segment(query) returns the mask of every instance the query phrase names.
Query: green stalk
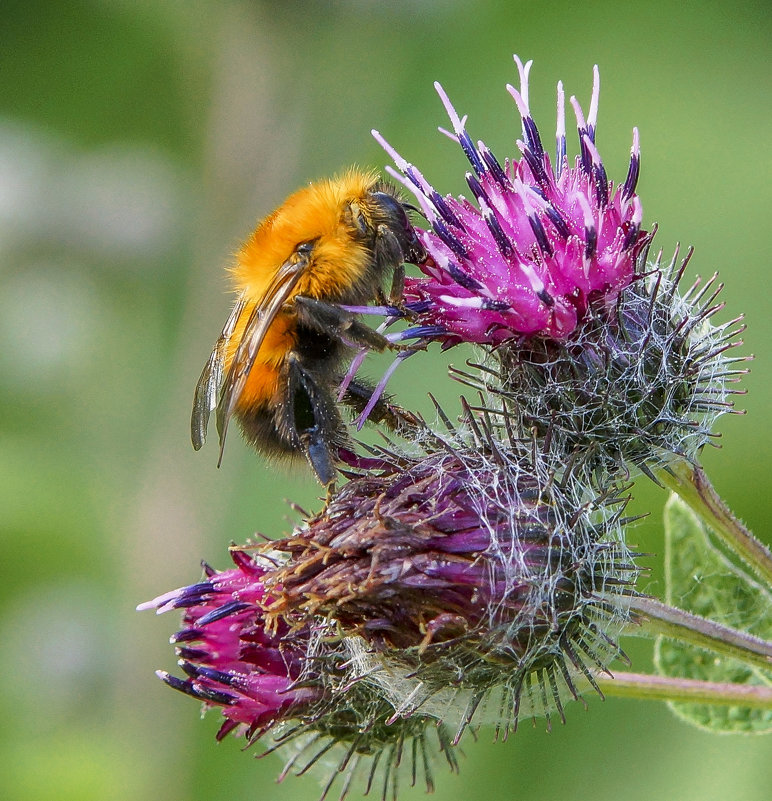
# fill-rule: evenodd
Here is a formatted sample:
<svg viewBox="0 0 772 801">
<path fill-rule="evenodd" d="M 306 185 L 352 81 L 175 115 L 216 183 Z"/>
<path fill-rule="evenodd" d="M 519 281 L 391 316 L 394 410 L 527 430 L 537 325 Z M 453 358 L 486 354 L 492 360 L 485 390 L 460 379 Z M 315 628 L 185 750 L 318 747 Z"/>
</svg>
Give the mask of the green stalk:
<svg viewBox="0 0 772 801">
<path fill-rule="evenodd" d="M 636 673 L 616 672 L 613 678 L 597 677 L 596 681 L 603 692 L 608 696 L 653 700 L 729 705 L 750 708 L 772 709 L 772 687 L 703 681 Z"/>
<path fill-rule="evenodd" d="M 640 622 L 645 632 L 649 634 L 662 636 L 702 648 L 765 670 L 772 671 L 772 643 L 749 634 L 714 622 L 653 599 L 652 598 L 633 598 L 630 606 L 636 620 Z"/>
<path fill-rule="evenodd" d="M 678 494 L 689 507 L 707 524 L 732 552 L 744 562 L 765 582 L 768 587 L 772 588 L 772 553 L 769 548 L 757 539 L 734 515 L 714 489 L 707 475 L 699 464 L 683 459 L 672 464 L 665 470 L 658 471 L 657 478 L 670 489 Z"/>
</svg>

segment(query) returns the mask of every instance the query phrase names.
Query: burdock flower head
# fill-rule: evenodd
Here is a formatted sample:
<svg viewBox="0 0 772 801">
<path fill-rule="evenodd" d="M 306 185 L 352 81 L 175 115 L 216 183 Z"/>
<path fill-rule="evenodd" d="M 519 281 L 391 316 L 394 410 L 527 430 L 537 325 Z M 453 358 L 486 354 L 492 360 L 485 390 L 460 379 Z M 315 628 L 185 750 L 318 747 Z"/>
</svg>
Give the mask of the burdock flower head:
<svg viewBox="0 0 772 801">
<path fill-rule="evenodd" d="M 174 609 L 184 609 L 183 628 L 170 639 L 177 647 L 179 663 L 187 678 L 181 679 L 162 671 L 157 674 L 170 686 L 204 702 L 208 706 L 220 707 L 226 719 L 217 735 L 218 740 L 240 726 L 249 740 L 256 740 L 273 725 L 315 705 L 322 699 L 323 689 L 319 682 L 309 681 L 307 659 L 310 637 L 309 629 L 290 634 L 286 625 L 267 632 L 262 610 L 265 594 L 263 579 L 265 567 L 239 551 L 232 551 L 236 569 L 219 572 L 205 564 L 206 579 L 201 582 L 167 593 L 141 605 L 139 609 L 156 609 L 159 614 Z"/>
<path fill-rule="evenodd" d="M 408 279 L 405 288 L 406 306 L 423 322 L 438 326 L 443 332 L 434 335 L 448 345 L 463 341 L 496 345 L 504 341 L 536 335 L 560 339 L 570 336 L 591 305 L 609 305 L 634 278 L 636 260 L 647 238 L 641 230 L 642 208 L 635 191 L 639 168 L 638 130 L 634 130 L 629 170 L 624 184 L 613 189 L 595 144 L 600 78 L 596 67 L 592 98 L 586 120 L 577 99 L 571 98 L 578 125 L 580 155 L 571 167 L 567 158 L 563 87 L 558 83 L 557 148 L 553 165 L 529 110 L 528 77 L 531 62 L 524 64 L 515 56 L 520 76 L 520 90 L 508 85 L 522 119 L 521 159 L 500 163 L 482 141 L 474 144 L 466 129 L 466 117 L 460 118 L 439 83 L 435 85 L 452 123 L 452 132 L 443 131 L 461 146 L 473 169 L 465 176 L 476 205 L 462 197 L 441 196 L 414 165 L 407 162 L 375 130 L 373 134 L 392 157 L 403 175 L 391 172 L 412 190 L 432 228 L 420 237 L 430 256 L 421 268 L 426 277 Z"/>
<path fill-rule="evenodd" d="M 396 795 L 401 773 L 414 785 L 420 775 L 429 791 L 434 788 L 433 762 L 440 751 L 452 770 L 457 770 L 457 758 L 450 746 L 450 732 L 435 719 L 418 714 L 407 719 L 395 717 L 393 706 L 374 687 L 350 683 L 342 664 L 350 659 L 351 643 L 343 647 L 323 620 L 309 620 L 306 625 L 291 627 L 274 619 L 268 627 L 265 609 L 272 601 L 265 584 L 265 575 L 277 567 L 264 557 L 249 555 L 253 548 L 231 548 L 235 569 L 219 572 L 205 565 L 205 580 L 165 594 L 137 607 L 161 612 L 183 609 L 183 628 L 172 637 L 185 679 L 158 670 L 159 677 L 168 685 L 204 703 L 205 708 L 219 708 L 225 719 L 216 736 L 219 741 L 230 733 L 245 736 L 250 746 L 262 738 L 270 752 L 277 751 L 287 760 L 279 779 L 291 772 L 301 774 L 314 768 L 324 778 L 326 796 L 335 781 L 342 781 L 341 799 L 355 781 L 365 791 L 378 786 L 383 797 Z"/>
<path fill-rule="evenodd" d="M 276 600 L 267 609 L 279 623 L 302 626 L 316 617 L 334 621 L 340 631 L 366 645 L 358 670 L 390 697 L 397 714 L 408 717 L 419 710 L 458 726 L 458 738 L 482 702 L 489 710 L 474 722 L 490 719 L 507 728 L 516 725 L 522 694 L 529 696 L 531 706 L 556 707 L 562 716 L 562 699 L 579 694 L 578 686 L 595 685 L 594 675 L 620 653 L 614 638 L 627 617 L 627 601 L 639 572 L 620 536 L 620 498 L 610 489 L 600 495 L 564 470 L 559 481 L 554 471 L 517 443 L 501 449 L 492 441 L 487 422 L 469 418 L 471 440 L 459 431 L 447 439 L 431 438 L 422 457 L 383 457 L 378 467 L 371 461 L 368 473 L 348 482 L 296 536 L 271 544 L 290 558 L 266 579 Z"/>
<path fill-rule="evenodd" d="M 678 289 L 690 256 L 678 264 L 677 252 L 670 266 L 646 263 L 653 234 L 642 231 L 642 206 L 635 192 L 640 164 L 638 134 L 635 128 L 627 178 L 617 187 L 609 180 L 595 144 L 599 83 L 597 67 L 588 117 L 572 96 L 579 137 L 579 154 L 571 167 L 567 156 L 562 84 L 558 84 L 557 150 L 553 167 L 528 108 L 528 64 L 515 57 L 520 75 L 520 90 L 508 87 L 522 118 L 521 158 L 501 165 L 481 141 L 475 145 L 442 89 L 437 87 L 452 122 L 451 138 L 460 144 L 473 169 L 465 176 L 476 203 L 438 193 L 420 172 L 375 133 L 402 173 L 391 172 L 414 193 L 432 228 L 419 235 L 429 255 L 420 277 L 406 280 L 404 308 L 388 310 L 387 326 L 401 316 L 418 323 L 393 338 L 420 338 L 420 347 L 437 338 L 446 348 L 464 342 L 482 345 L 482 354 L 467 371 L 455 370 L 456 378 L 484 392 L 491 409 L 516 421 L 521 430 L 536 430 L 559 462 L 576 450 L 592 448 L 596 457 L 586 467 L 620 473 L 636 468 L 653 475 L 679 457 L 692 462 L 702 446 L 711 440 L 716 419 L 731 408 L 732 384 L 743 372 L 725 352 L 738 343 L 740 317 L 716 327 L 710 320 L 721 309 L 715 277 L 681 295 Z"/>
</svg>

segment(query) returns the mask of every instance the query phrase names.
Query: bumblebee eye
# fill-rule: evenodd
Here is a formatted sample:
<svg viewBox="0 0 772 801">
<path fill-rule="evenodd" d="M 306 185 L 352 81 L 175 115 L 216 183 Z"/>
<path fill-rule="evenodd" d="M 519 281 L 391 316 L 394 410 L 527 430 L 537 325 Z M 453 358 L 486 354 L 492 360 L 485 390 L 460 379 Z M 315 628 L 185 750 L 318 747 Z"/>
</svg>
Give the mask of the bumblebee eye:
<svg viewBox="0 0 772 801">
<path fill-rule="evenodd" d="M 374 192 L 372 195 L 373 199 L 377 202 L 385 214 L 392 219 L 393 223 L 401 225 L 404 230 L 409 231 L 413 229 L 407 215 L 406 210 L 406 204 L 402 203 L 392 195 L 385 192 Z"/>
<path fill-rule="evenodd" d="M 315 239 L 314 241 L 305 242 L 298 245 L 296 249 L 297 253 L 304 256 L 310 256 L 313 250 L 315 243 Z"/>
</svg>

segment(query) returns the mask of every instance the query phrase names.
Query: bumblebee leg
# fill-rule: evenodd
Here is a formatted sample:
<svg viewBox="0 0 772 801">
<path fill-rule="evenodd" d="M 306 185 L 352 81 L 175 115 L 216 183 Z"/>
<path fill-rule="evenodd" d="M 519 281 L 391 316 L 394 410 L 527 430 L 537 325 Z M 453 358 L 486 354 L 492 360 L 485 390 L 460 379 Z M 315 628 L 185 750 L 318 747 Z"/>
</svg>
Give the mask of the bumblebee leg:
<svg viewBox="0 0 772 801">
<path fill-rule="evenodd" d="M 328 495 L 334 485 L 337 474 L 337 470 L 333 462 L 329 447 L 315 426 L 301 434 L 301 440 L 306 456 L 320 483 L 328 489 Z"/>
<path fill-rule="evenodd" d="M 393 349 L 395 347 L 388 339 L 358 320 L 355 315 L 325 301 L 297 295 L 293 300 L 299 322 L 329 336 L 381 352 L 388 348 Z"/>
<path fill-rule="evenodd" d="M 398 238 L 388 225 L 381 224 L 376 227 L 374 249 L 374 259 L 377 264 L 383 267 L 392 267 L 402 263 L 408 257 L 403 252 L 403 247 Z"/>
<path fill-rule="evenodd" d="M 346 438 L 344 426 L 334 400 L 330 392 L 317 382 L 311 373 L 302 366 L 298 358 L 292 352 L 288 358 L 286 378 L 288 383 L 288 397 L 291 402 L 278 410 L 280 415 L 279 425 L 284 436 L 289 440 L 297 443 L 297 447 L 302 450 L 321 484 L 327 487 L 334 482 L 337 474 L 333 455 Z"/>
<path fill-rule="evenodd" d="M 405 281 L 405 272 L 404 265 L 401 264 L 394 268 L 392 279 L 388 295 L 384 293 L 383 289 L 380 286 L 377 291 L 375 299 L 376 305 L 386 305 L 394 307 L 400 310 L 404 316 L 408 316 L 407 312 L 404 308 L 402 304 Z"/>
<path fill-rule="evenodd" d="M 423 421 L 415 414 L 391 402 L 391 396 L 383 395 L 378 399 L 368 417 L 369 422 L 383 423 L 390 429 L 401 436 L 408 438 L 423 426 Z M 361 414 L 372 396 L 374 388 L 365 382 L 354 378 L 349 384 L 341 401 L 351 408 L 357 414 Z"/>
<path fill-rule="evenodd" d="M 402 302 L 405 282 L 405 269 L 403 264 L 399 264 L 394 270 L 388 298 L 389 304 L 399 307 Z"/>
</svg>

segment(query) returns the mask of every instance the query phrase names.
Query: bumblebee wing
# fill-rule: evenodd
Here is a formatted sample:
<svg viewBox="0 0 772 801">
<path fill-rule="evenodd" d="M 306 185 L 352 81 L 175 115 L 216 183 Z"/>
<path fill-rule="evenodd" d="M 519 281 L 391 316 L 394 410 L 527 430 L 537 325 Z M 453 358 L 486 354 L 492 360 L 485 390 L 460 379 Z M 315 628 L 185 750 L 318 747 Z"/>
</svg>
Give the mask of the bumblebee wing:
<svg viewBox="0 0 772 801">
<path fill-rule="evenodd" d="M 216 409 L 218 392 L 222 383 L 227 345 L 246 304 L 243 293 L 237 301 L 227 320 L 199 379 L 195 390 L 193 408 L 191 418 L 191 438 L 194 449 L 199 450 L 205 442 L 211 410 Z"/>
<path fill-rule="evenodd" d="M 282 307 L 290 297 L 293 290 L 309 263 L 308 255 L 302 254 L 299 259 L 288 260 L 280 267 L 263 297 L 251 313 L 244 330 L 242 338 L 220 388 L 220 395 L 216 407 L 216 419 L 220 442 L 220 458 L 221 462 L 228 425 L 241 395 L 268 329 Z"/>
</svg>

